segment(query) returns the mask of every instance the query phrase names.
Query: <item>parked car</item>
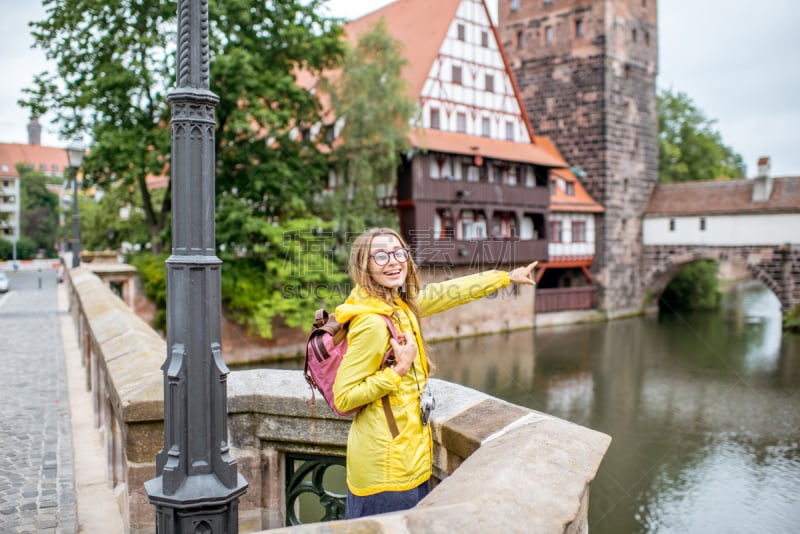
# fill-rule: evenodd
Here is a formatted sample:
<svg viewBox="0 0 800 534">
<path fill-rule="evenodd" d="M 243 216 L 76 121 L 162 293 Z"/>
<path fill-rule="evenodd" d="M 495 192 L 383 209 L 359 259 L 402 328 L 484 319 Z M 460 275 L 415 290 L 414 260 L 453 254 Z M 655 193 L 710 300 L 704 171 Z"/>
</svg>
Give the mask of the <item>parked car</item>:
<svg viewBox="0 0 800 534">
<path fill-rule="evenodd" d="M 0 293 L 4 293 L 8 291 L 9 287 L 9 280 L 7 276 L 4 272 L 0 272 Z"/>
</svg>

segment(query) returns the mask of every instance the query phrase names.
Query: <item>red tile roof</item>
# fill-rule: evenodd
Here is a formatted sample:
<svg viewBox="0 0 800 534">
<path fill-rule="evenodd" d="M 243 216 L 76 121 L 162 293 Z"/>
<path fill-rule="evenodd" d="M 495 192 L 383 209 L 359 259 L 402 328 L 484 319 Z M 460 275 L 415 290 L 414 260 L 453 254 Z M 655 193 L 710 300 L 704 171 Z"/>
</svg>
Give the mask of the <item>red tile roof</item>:
<svg viewBox="0 0 800 534">
<path fill-rule="evenodd" d="M 585 189 L 580 181 L 569 168 L 553 168 L 551 171 L 551 181 L 557 177 L 562 179 L 566 182 L 573 184 L 573 195 L 568 195 L 567 192 L 556 184 L 550 197 L 550 208 L 551 212 L 589 212 L 600 213 L 604 211 L 603 206 L 596 202 Z M 543 136 L 536 136 L 536 143 L 546 151 L 560 158 L 562 157 L 556 146 L 550 138 Z"/>
<path fill-rule="evenodd" d="M 655 187 L 646 210 L 646 216 L 676 216 L 763 213 L 800 213 L 800 177 L 772 178 L 772 191 L 768 201 L 752 202 L 753 187 L 758 179 L 746 179 L 727 181 L 709 181 L 672 184 L 660 184 Z"/>
<path fill-rule="evenodd" d="M 425 81 L 436 58 L 455 15 L 461 0 L 398 0 L 345 25 L 346 36 L 353 46 L 357 43 L 359 35 L 369 30 L 383 17 L 388 33 L 403 44 L 402 54 L 408 61 L 402 74 L 409 86 L 410 93 L 415 99 L 419 98 Z"/>
<path fill-rule="evenodd" d="M 49 173 L 62 174 L 68 166 L 68 160 L 65 148 L 46 147 L 39 145 L 8 143 L 0 143 L 0 177 L 15 177 L 20 176 L 15 167 L 18 163 L 33 164 L 33 169 Z"/>
<path fill-rule="evenodd" d="M 480 155 L 484 157 L 513 161 L 531 163 L 552 167 L 566 167 L 567 165 L 559 155 L 552 154 L 536 144 L 530 143 L 520 143 L 433 129 L 413 129 L 409 136 L 409 140 L 413 146 L 426 150 L 467 155 Z"/>
</svg>

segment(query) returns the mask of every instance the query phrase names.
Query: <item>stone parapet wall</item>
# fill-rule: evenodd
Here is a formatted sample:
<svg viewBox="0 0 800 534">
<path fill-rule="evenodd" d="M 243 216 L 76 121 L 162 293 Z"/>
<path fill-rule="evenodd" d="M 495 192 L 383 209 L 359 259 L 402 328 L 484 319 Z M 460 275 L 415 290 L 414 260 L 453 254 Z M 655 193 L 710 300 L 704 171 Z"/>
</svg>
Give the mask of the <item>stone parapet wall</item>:
<svg viewBox="0 0 800 534">
<path fill-rule="evenodd" d="M 336 530 L 411 532 L 446 531 L 495 531 L 586 532 L 589 487 L 611 440 L 607 435 L 485 395 L 473 389 L 434 379 L 437 407 L 432 420 L 435 439 L 434 476 L 439 483 L 421 505 L 407 512 L 336 524 Z M 155 457 L 163 445 L 163 376 L 161 368 L 166 356 L 166 344 L 88 269 L 78 267 L 68 272 L 70 309 L 78 331 L 87 379 L 87 388 L 91 389 L 97 428 L 105 440 L 109 485 L 115 489 L 127 532 L 154 533 L 155 510 L 144 491 L 144 482 L 155 477 Z M 285 519 L 285 458 L 287 453 L 340 456 L 345 454 L 349 420 L 334 415 L 318 394 L 315 403 L 300 371 L 265 370 L 235 371 L 228 376 L 228 420 L 231 448 L 239 469 L 250 485 L 239 503 L 240 532 L 252 532 L 283 527 Z M 278 531 L 309 532 L 329 529 L 330 524 L 312 524 Z"/>
</svg>

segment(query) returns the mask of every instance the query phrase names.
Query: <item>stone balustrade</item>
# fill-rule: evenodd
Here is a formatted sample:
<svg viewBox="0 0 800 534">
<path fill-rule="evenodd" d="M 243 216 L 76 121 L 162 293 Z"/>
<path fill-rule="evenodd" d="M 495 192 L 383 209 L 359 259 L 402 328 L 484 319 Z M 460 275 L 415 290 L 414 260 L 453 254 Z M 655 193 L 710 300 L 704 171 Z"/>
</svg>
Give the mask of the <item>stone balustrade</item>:
<svg viewBox="0 0 800 534">
<path fill-rule="evenodd" d="M 587 531 L 589 488 L 611 439 L 606 435 L 551 416 L 520 407 L 455 384 L 434 380 L 432 386 L 438 402 L 432 421 L 435 439 L 434 479 L 439 482 L 429 496 L 413 510 L 336 524 L 337 532 L 424 532 L 428 531 L 574 533 Z M 86 268 L 79 267 L 67 273 L 71 310 L 79 335 L 89 389 L 92 393 L 96 424 L 106 443 L 109 485 L 114 488 L 128 533 L 154 533 L 154 508 L 150 505 L 142 484 L 155 476 L 155 456 L 163 445 L 163 364 L 166 353 L 166 343 Z M 318 523 L 289 528 L 285 525 L 285 457 L 290 453 L 344 457 L 349 421 L 333 414 L 318 395 L 315 404 L 300 371 L 265 370 L 233 371 L 228 378 L 228 406 L 231 449 L 250 487 L 239 502 L 240 533 L 278 528 L 278 532 L 323 532 L 333 525 Z"/>
</svg>

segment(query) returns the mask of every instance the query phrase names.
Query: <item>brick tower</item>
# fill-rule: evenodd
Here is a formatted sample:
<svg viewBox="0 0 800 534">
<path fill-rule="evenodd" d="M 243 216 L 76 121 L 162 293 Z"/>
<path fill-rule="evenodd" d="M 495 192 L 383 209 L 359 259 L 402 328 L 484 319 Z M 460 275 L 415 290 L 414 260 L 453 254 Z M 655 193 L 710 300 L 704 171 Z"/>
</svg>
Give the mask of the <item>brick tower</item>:
<svg viewBox="0 0 800 534">
<path fill-rule="evenodd" d="M 606 210 L 598 226 L 596 255 L 593 270 L 601 290 L 600 307 L 614 317 L 639 309 L 644 300 L 641 278 L 642 238 L 642 216 L 658 176 L 658 129 L 655 81 L 657 70 L 657 0 L 498 0 L 499 30 L 535 134 L 548 136 L 555 142 L 569 165 L 580 167 L 579 176 L 589 192 Z"/>
</svg>

